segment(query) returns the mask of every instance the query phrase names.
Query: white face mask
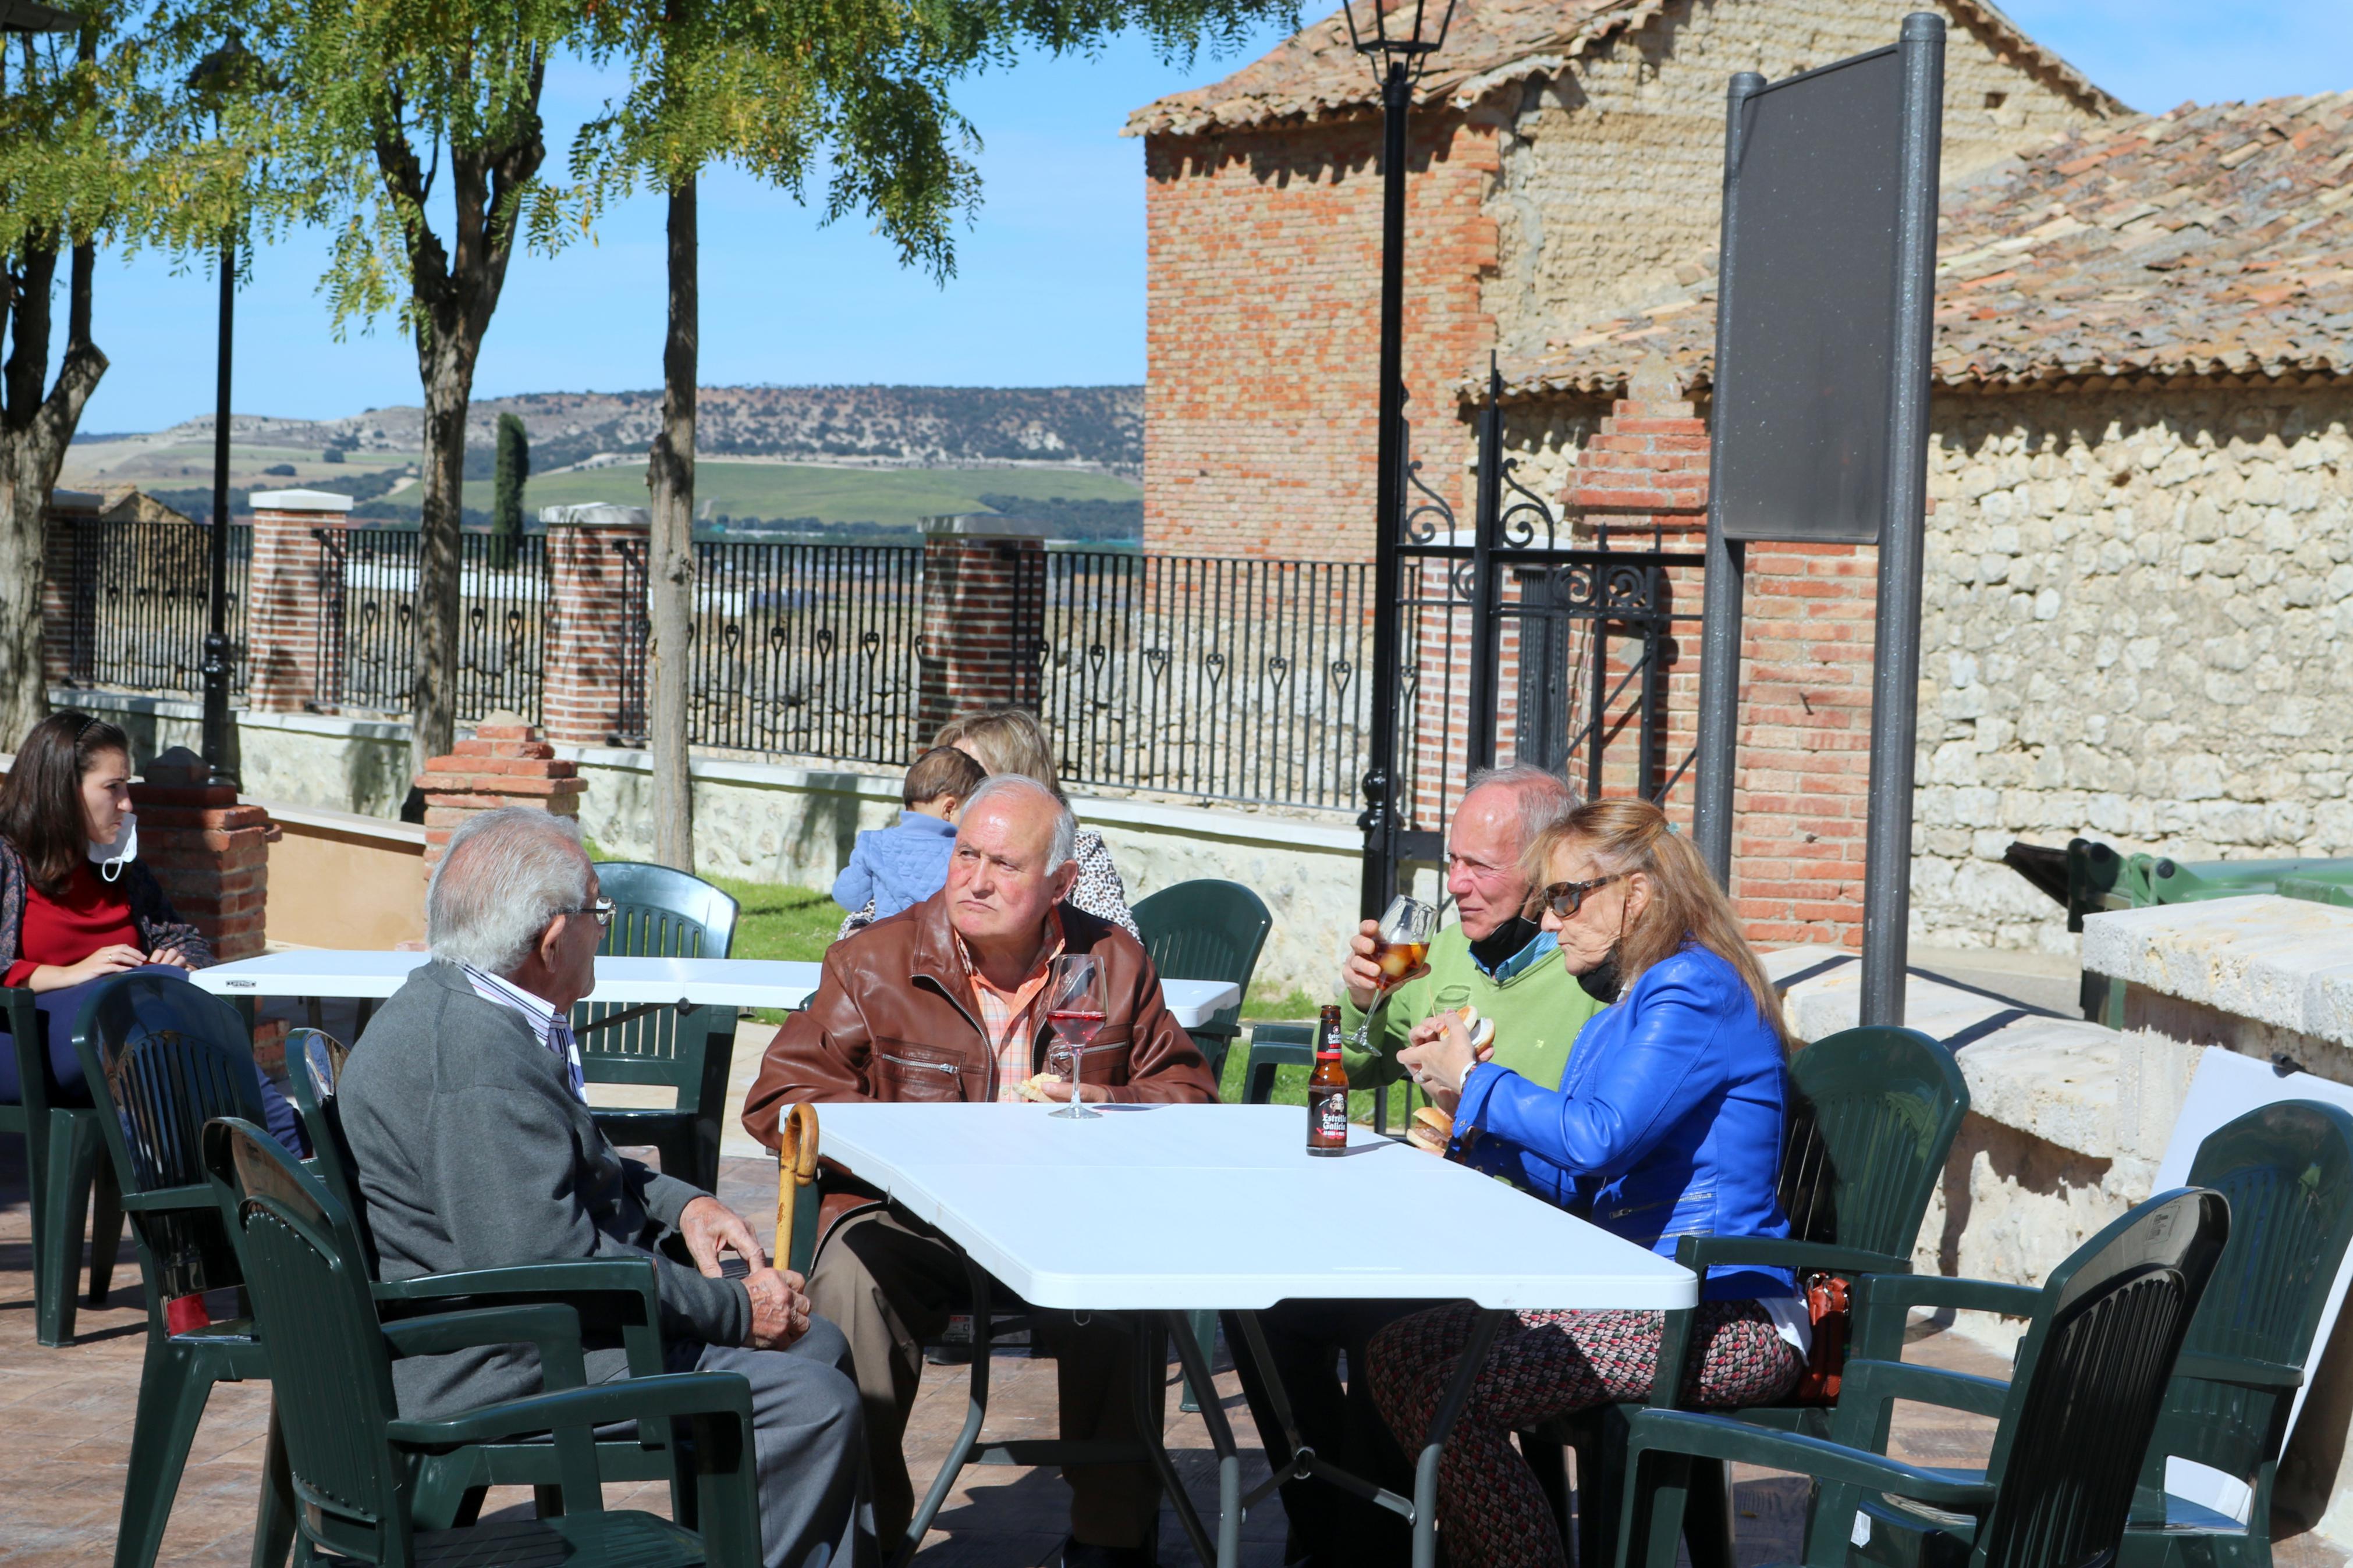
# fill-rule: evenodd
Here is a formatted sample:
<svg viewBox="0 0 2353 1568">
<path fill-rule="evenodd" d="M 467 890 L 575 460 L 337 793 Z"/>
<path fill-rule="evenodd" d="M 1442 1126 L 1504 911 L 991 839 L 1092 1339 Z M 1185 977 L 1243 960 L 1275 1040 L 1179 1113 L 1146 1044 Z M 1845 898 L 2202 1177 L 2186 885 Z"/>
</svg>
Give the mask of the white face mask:
<svg viewBox="0 0 2353 1568">
<path fill-rule="evenodd" d="M 111 883 L 119 879 L 125 865 L 137 856 L 137 832 L 135 814 L 126 812 L 122 816 L 117 837 L 110 844 L 87 842 L 87 858 L 99 866 L 102 879 Z"/>
</svg>

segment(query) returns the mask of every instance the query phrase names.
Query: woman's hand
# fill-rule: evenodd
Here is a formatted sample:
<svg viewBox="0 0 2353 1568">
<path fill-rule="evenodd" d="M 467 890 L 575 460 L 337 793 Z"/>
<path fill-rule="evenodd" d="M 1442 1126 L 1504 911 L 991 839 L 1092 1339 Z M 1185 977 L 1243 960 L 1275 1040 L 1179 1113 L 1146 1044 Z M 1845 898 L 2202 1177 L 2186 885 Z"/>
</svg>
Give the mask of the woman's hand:
<svg viewBox="0 0 2353 1568">
<path fill-rule="evenodd" d="M 1440 1093 L 1458 1098 L 1469 1070 L 1492 1053 L 1492 1044 L 1483 1048 L 1474 1047 L 1458 1015 L 1440 1013 L 1413 1026 L 1408 1046 L 1398 1058 L 1413 1079 L 1436 1100 Z"/>
<path fill-rule="evenodd" d="M 73 965 L 39 965 L 27 978 L 27 988 L 37 993 L 66 988 L 134 968 L 148 961 L 137 947 L 118 943 L 103 947 Z"/>
<path fill-rule="evenodd" d="M 145 957 L 144 963 L 167 966 L 193 972 L 198 965 L 185 950 L 178 948 L 160 948 Z"/>
<path fill-rule="evenodd" d="M 1019 1088 L 1024 1101 L 1065 1104 L 1070 1100 L 1070 1083 L 1057 1076 L 1041 1073 L 1025 1081 Z M 1078 1085 L 1080 1100 L 1084 1103 L 1103 1103 L 1107 1101 L 1107 1093 L 1103 1086 L 1082 1081 Z"/>
</svg>

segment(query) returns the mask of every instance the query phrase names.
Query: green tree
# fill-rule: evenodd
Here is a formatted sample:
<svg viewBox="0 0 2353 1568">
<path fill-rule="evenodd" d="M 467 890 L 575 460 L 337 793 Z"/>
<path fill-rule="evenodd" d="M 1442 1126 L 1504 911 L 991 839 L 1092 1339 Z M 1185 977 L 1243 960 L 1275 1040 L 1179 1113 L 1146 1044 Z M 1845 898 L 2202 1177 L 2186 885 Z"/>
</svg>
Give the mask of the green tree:
<svg viewBox="0 0 2353 1568">
<path fill-rule="evenodd" d="M 491 565 L 500 571 L 513 569 L 523 531 L 524 489 L 530 474 L 529 435 L 522 420 L 513 413 L 501 413 L 496 425 L 495 466 L 490 552 Z"/>
<path fill-rule="evenodd" d="M 1293 16 L 1291 0 L 637 0 L 590 8 L 587 46 L 599 62 L 626 61 L 628 90 L 580 132 L 571 162 L 584 228 L 609 201 L 642 187 L 665 193 L 668 282 L 662 420 L 649 458 L 652 523 L 649 587 L 649 725 L 653 762 L 657 860 L 691 870 L 692 841 L 686 659 L 696 574 L 691 542 L 695 406 L 699 347 L 697 177 L 709 163 L 732 163 L 800 199 L 809 170 L 821 160 L 828 171 L 823 222 L 855 213 L 871 220 L 909 266 L 921 266 L 943 282 L 955 271 L 955 226 L 979 208 L 979 178 L 967 155 L 978 139 L 949 96 L 957 79 L 988 63 L 1009 63 L 1024 47 L 1090 50 L 1129 26 L 1146 30 L 1168 58 L 1187 58 L 1204 39 L 1231 43 L 1255 20 Z"/>
</svg>

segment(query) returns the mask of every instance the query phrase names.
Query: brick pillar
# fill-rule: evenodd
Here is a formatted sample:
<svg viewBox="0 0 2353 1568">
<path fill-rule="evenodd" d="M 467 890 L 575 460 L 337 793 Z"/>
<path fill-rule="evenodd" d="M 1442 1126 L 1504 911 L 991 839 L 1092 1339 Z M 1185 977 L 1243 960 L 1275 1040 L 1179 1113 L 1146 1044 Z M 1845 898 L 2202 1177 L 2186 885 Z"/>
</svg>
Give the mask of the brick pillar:
<svg viewBox="0 0 2353 1568">
<path fill-rule="evenodd" d="M 576 776 L 576 763 L 556 758 L 543 733 L 515 713 L 495 713 L 478 725 L 471 738 L 456 742 L 452 753 L 430 759 L 415 782 L 424 795 L 427 869 L 438 863 L 455 827 L 482 811 L 505 806 L 527 806 L 576 818 L 586 782 Z"/>
<path fill-rule="evenodd" d="M 315 531 L 347 529 L 353 497 L 303 489 L 253 493 L 253 537 L 248 587 L 246 638 L 248 665 L 248 703 L 255 710 L 301 711 L 332 708 L 339 695 L 342 641 L 340 551 L 323 546 Z"/>
<path fill-rule="evenodd" d="M 153 873 L 176 910 L 203 931 L 222 962 L 254 956 L 263 952 L 268 875 L 268 815 L 262 805 L 240 803 L 234 786 L 210 784 L 210 771 L 199 756 L 184 747 L 173 747 L 153 759 L 130 791 L 138 823 L 139 860 Z"/>
<path fill-rule="evenodd" d="M 918 642 L 920 679 L 917 723 L 919 741 L 926 742 L 938 726 L 959 712 L 991 704 L 1036 705 L 1040 696 L 1037 657 L 1043 639 L 1045 591 L 1044 526 L 983 514 L 924 518 L 924 543 L 922 620 Z"/>
<path fill-rule="evenodd" d="M 53 489 L 46 512 L 44 571 L 40 605 L 43 633 L 43 668 L 45 683 L 53 688 L 71 680 L 77 535 L 79 524 L 98 519 L 101 498 L 95 493 Z"/>
<path fill-rule="evenodd" d="M 559 742 L 599 746 L 641 743 L 645 731 L 645 568 L 651 524 L 649 509 L 602 504 L 543 508 L 550 579 L 543 710 L 547 738 Z"/>
</svg>

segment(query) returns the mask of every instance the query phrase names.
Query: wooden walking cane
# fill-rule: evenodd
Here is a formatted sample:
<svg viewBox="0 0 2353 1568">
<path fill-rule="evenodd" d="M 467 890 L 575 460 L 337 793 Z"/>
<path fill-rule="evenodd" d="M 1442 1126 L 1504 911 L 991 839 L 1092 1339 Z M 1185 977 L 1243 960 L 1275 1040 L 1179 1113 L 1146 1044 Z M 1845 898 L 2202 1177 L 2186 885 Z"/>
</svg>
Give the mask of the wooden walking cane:
<svg viewBox="0 0 2353 1568">
<path fill-rule="evenodd" d="M 819 1152 L 819 1129 L 815 1105 L 803 1102 L 791 1107 L 780 1125 L 779 1173 L 776 1206 L 776 1224 L 772 1265 L 778 1269 L 789 1269 L 798 1190 L 814 1183 Z"/>
</svg>

